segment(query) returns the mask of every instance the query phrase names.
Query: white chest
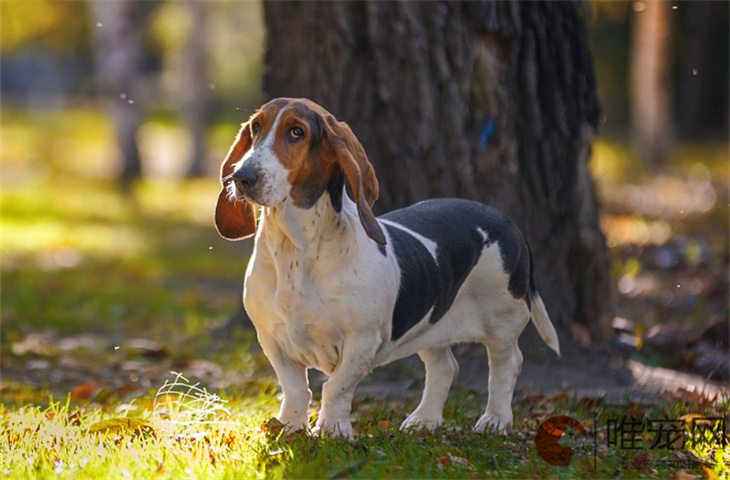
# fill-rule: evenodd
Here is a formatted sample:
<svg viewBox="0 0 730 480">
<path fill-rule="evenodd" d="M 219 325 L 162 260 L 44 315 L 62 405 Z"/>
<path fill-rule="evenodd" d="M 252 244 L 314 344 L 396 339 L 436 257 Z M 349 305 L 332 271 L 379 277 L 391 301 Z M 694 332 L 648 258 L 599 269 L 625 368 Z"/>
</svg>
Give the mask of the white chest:
<svg viewBox="0 0 730 480">
<path fill-rule="evenodd" d="M 378 342 L 387 337 L 394 303 L 398 288 L 398 270 L 394 259 L 382 255 L 374 244 L 370 251 L 363 252 L 363 248 L 370 249 L 368 242 L 364 246 L 344 233 L 302 249 L 273 232 L 261 232 L 247 273 L 244 295 L 246 308 L 261 337 L 265 336 L 293 361 L 306 367 L 316 368 L 329 374 L 337 367 L 344 344 L 359 331 L 367 332 L 370 341 Z"/>
</svg>

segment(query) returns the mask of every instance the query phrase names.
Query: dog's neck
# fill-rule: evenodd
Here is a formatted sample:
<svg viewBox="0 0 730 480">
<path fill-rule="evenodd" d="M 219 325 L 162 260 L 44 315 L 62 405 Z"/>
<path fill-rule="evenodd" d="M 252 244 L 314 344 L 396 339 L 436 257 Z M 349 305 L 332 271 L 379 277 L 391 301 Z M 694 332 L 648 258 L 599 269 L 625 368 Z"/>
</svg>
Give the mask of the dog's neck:
<svg viewBox="0 0 730 480">
<path fill-rule="evenodd" d="M 339 213 L 333 206 L 330 195 L 326 191 L 311 208 L 296 207 L 289 199 L 278 206 L 265 208 L 262 216 L 261 235 L 259 241 L 264 240 L 272 257 L 283 255 L 290 258 L 294 256 L 303 268 L 325 258 L 331 262 L 334 258 L 350 253 L 344 250 L 357 247 L 359 237 L 364 237 L 365 233 L 359 221 L 356 204 L 343 192 Z"/>
</svg>

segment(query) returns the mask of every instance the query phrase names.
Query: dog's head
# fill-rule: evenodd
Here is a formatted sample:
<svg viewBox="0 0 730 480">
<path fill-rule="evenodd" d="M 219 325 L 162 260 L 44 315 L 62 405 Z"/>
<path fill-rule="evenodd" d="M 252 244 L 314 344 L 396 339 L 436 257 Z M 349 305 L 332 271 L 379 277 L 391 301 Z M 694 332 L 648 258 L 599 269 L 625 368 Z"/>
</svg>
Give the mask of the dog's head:
<svg viewBox="0 0 730 480">
<path fill-rule="evenodd" d="M 340 122 L 326 110 L 310 100 L 279 98 L 264 105 L 242 126 L 221 168 L 222 189 L 217 200 L 215 222 L 220 235 L 231 240 L 239 240 L 254 235 L 256 228 L 254 204 L 273 208 L 287 201 L 301 208 L 311 208 L 330 186 L 337 183 L 344 176 L 351 187 L 361 222 L 367 235 L 380 244 L 386 244 L 385 237 L 370 208 L 379 195 L 378 182 L 362 146 L 346 123 Z"/>
</svg>

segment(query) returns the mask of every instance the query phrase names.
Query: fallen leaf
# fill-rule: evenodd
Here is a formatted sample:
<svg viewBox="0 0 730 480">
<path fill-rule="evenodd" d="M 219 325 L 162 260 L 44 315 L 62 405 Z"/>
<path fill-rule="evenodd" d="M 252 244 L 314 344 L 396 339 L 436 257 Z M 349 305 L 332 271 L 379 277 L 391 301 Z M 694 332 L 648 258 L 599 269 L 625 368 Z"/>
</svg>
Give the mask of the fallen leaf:
<svg viewBox="0 0 730 480">
<path fill-rule="evenodd" d="M 564 401 L 568 401 L 570 397 L 569 394 L 565 393 L 559 393 L 554 395 L 548 400 L 555 402 Z"/>
<path fill-rule="evenodd" d="M 117 393 L 121 394 L 130 393 L 136 391 L 136 389 L 133 385 L 129 384 L 126 384 L 116 389 Z"/>
<path fill-rule="evenodd" d="M 259 427 L 260 431 L 265 434 L 269 438 L 276 438 L 282 431 L 286 426 L 277 419 L 275 417 L 271 417 Z"/>
<path fill-rule="evenodd" d="M 153 475 L 153 478 L 157 478 L 166 475 L 167 471 L 164 463 L 160 463 Z"/>
<path fill-rule="evenodd" d="M 638 407 L 633 407 L 626 410 L 626 412 L 625 412 L 627 416 L 636 417 L 640 416 L 643 412 L 643 409 L 637 406 Z"/>
<path fill-rule="evenodd" d="M 638 471 L 643 471 L 648 469 L 649 463 L 649 456 L 647 453 L 643 453 L 632 457 L 631 464 L 634 469 Z"/>
<path fill-rule="evenodd" d="M 66 419 L 68 425 L 75 426 L 80 426 L 81 424 L 81 412 L 80 410 L 76 410 L 75 412 Z"/>
<path fill-rule="evenodd" d="M 671 479 L 672 478 L 676 480 L 694 480 L 695 476 L 686 472 L 685 470 L 678 470 Z"/>
<path fill-rule="evenodd" d="M 710 469 L 706 467 L 702 467 L 702 475 L 704 479 L 709 480 L 715 480 L 718 478 L 716 474 Z"/>
<path fill-rule="evenodd" d="M 71 400 L 87 400 L 91 398 L 97 390 L 99 390 L 103 385 L 102 381 L 97 380 L 92 382 L 86 382 L 78 385 L 72 390 L 71 395 Z"/>
</svg>

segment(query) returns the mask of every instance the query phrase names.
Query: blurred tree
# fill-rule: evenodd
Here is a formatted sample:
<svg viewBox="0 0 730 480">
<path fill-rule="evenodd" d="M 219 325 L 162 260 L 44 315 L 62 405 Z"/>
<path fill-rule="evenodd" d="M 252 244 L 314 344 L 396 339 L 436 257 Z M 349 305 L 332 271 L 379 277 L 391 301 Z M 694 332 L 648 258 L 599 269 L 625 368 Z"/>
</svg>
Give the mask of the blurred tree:
<svg viewBox="0 0 730 480">
<path fill-rule="evenodd" d="M 676 23 L 675 35 L 678 53 L 676 77 L 677 111 L 675 116 L 682 139 L 706 140 L 714 138 L 726 142 L 728 138 L 728 106 L 729 76 L 730 40 L 729 33 L 730 3 L 726 1 L 704 1 L 702 2 L 681 2 L 676 12 L 678 16 Z"/>
<path fill-rule="evenodd" d="M 632 142 L 639 157 L 650 164 L 659 165 L 666 161 L 671 152 L 671 139 L 673 135 L 670 74 L 670 48 L 671 31 L 670 18 L 671 4 L 663 0 L 647 0 L 633 3 L 633 23 L 631 33 L 631 49 L 629 73 L 629 83 Z"/>
<path fill-rule="evenodd" d="M 211 108 L 211 99 L 207 71 L 207 57 L 206 26 L 207 2 L 194 1 L 187 4 L 191 11 L 192 23 L 190 32 L 184 54 L 185 95 L 182 99 L 184 106 L 183 112 L 191 132 L 193 148 L 187 176 L 202 176 L 205 172 L 205 164 L 206 146 L 205 135 Z"/>
<path fill-rule="evenodd" d="M 110 98 L 110 110 L 115 123 L 118 140 L 122 154 L 122 166 L 120 178 L 124 185 L 141 175 L 141 165 L 136 136 L 142 121 L 146 102 L 144 88 L 144 53 L 139 41 L 139 37 L 154 4 L 147 2 L 115 1 L 91 1 L 91 5 L 96 18 L 96 27 L 95 57 L 99 79 L 104 93 Z"/>
<path fill-rule="evenodd" d="M 456 196 L 480 200 L 504 209 L 518 222 L 533 248 L 539 289 L 563 339 L 568 331 L 581 342 L 605 342 L 610 336 L 611 291 L 606 250 L 587 162 L 600 111 L 581 3 L 571 2 L 268 2 L 263 5 L 268 35 L 264 89 L 269 96 L 307 96 L 349 123 L 362 142 L 381 180 L 381 197 L 375 208 L 385 211 L 429 197 Z"/>
</svg>

